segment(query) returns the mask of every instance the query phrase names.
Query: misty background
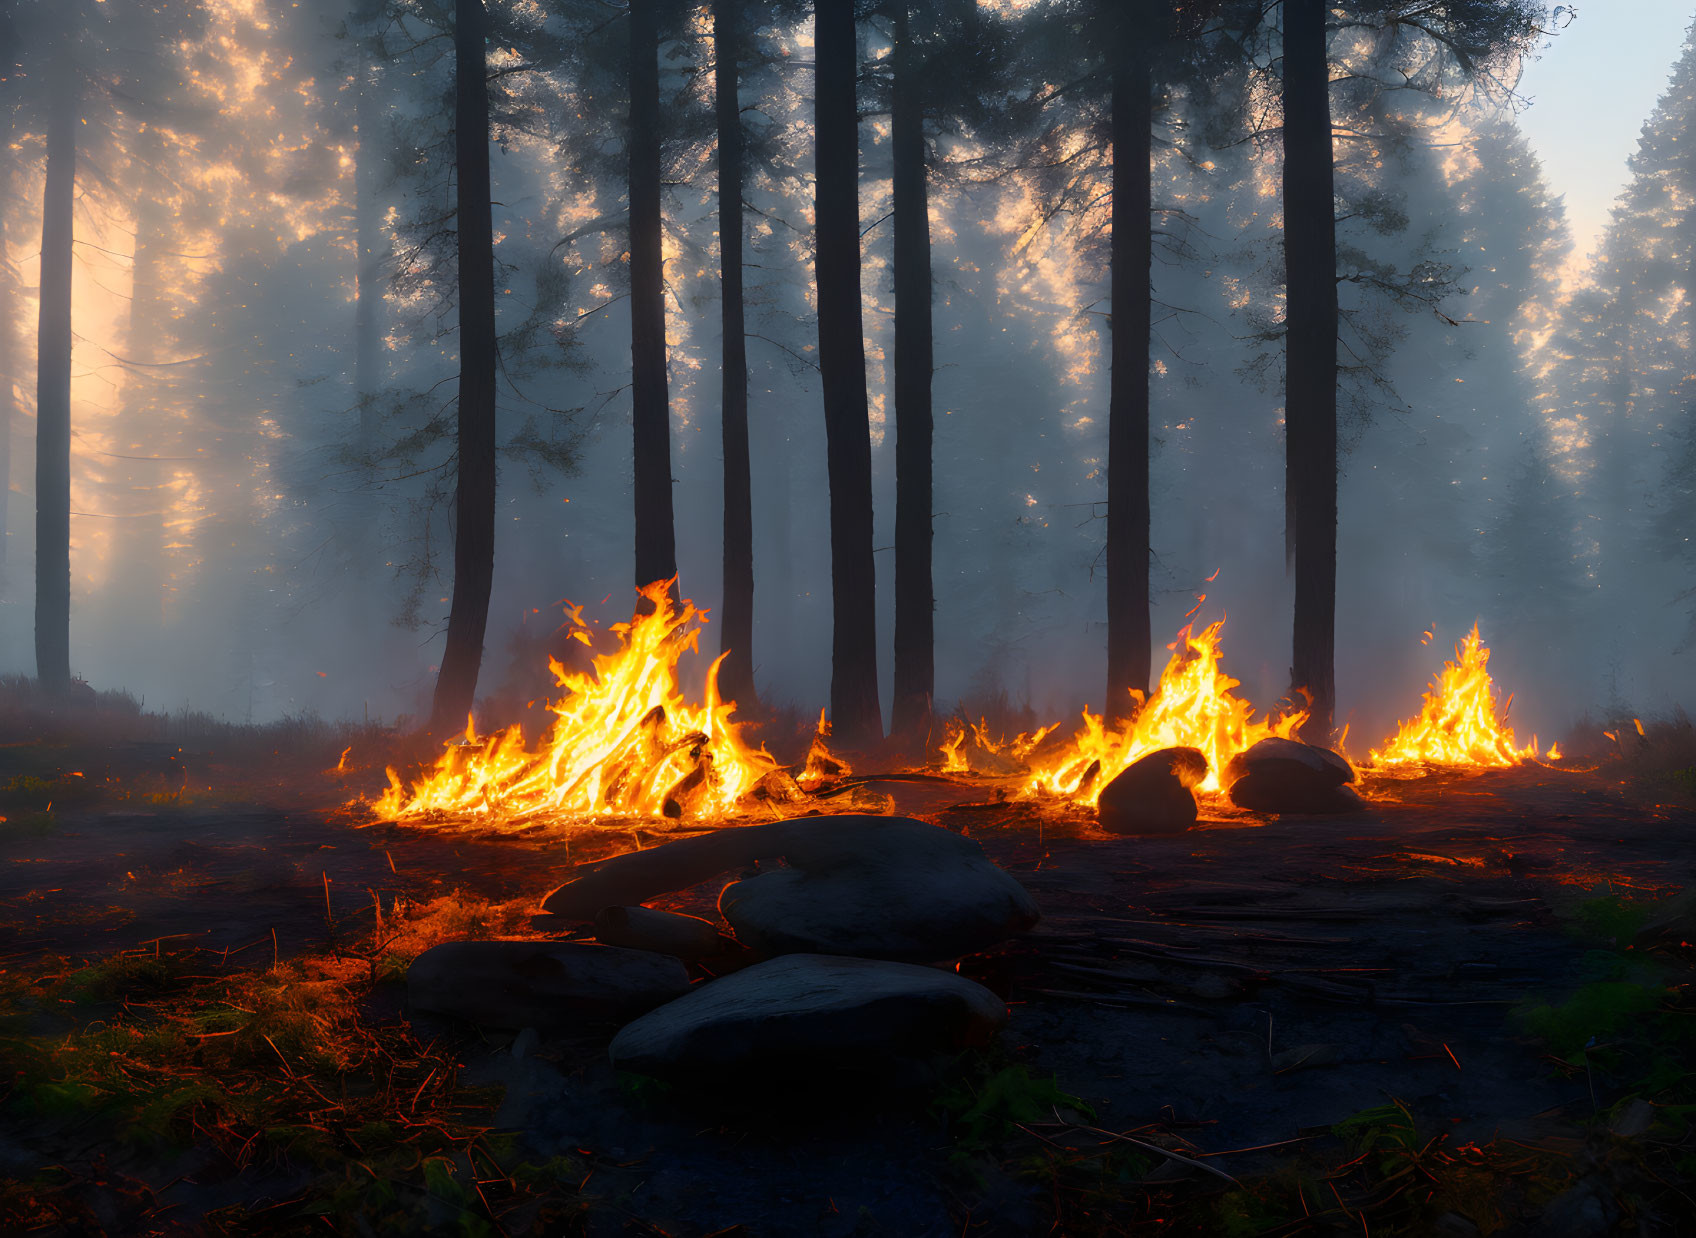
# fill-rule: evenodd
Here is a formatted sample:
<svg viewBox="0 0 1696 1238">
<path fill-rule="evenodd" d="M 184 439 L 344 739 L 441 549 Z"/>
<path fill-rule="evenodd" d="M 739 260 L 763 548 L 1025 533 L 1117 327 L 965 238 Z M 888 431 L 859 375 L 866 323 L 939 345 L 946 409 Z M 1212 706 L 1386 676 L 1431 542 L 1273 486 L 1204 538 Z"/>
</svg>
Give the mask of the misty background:
<svg viewBox="0 0 1696 1238">
<path fill-rule="evenodd" d="M 447 622 L 455 308 L 443 281 L 451 246 L 452 67 L 433 6 L 204 0 L 160 28 L 156 8 L 112 3 L 56 5 L 84 22 L 77 50 L 115 85 L 86 99 L 75 213 L 71 655 L 74 674 L 168 712 L 188 707 L 247 721 L 425 714 Z M 1575 252 L 1562 202 L 1509 88 L 1409 104 L 1360 143 L 1338 143 L 1343 312 L 1336 715 L 1357 751 L 1388 736 L 1475 619 L 1521 735 L 1557 736 L 1585 711 L 1668 714 L 1692 699 L 1690 253 L 1696 170 L 1679 142 L 1696 108 L 1696 52 L 1688 37 L 1664 78 L 1596 244 Z M 1021 139 L 963 119 L 933 122 L 936 692 L 939 709 L 1006 698 L 1047 723 L 1102 707 L 1108 317 L 1105 158 L 1063 106 L 1043 120 L 1072 168 L 1064 196 L 1018 157 Z M 495 574 L 481 691 L 539 683 L 562 598 L 606 626 L 632 610 L 629 343 L 620 85 L 590 39 L 564 40 L 553 60 L 491 44 L 501 467 Z M 1157 639 L 1226 613 L 1224 666 L 1263 709 L 1289 686 L 1291 589 L 1284 556 L 1279 141 L 1225 110 L 1254 95 L 1175 84 L 1157 113 L 1152 582 Z M 811 25 L 806 16 L 754 23 L 762 61 L 740 83 L 751 151 L 745 213 L 757 682 L 763 700 L 816 711 L 830 688 L 831 570 L 812 273 Z M 677 559 L 684 596 L 719 607 L 722 493 L 710 24 L 701 10 L 669 35 L 661 56 L 666 135 L 665 266 Z M 26 3 L 14 11 L 0 165 L 0 392 L 9 443 L 0 603 L 0 671 L 32 671 L 35 346 L 44 146 L 33 96 L 48 68 L 49 9 Z M 867 103 L 860 131 L 863 306 L 871 403 L 882 700 L 891 702 L 894 474 L 889 118 Z M 381 264 L 375 391 L 355 387 L 361 226 Z M 1548 43 L 1543 56 L 1628 19 L 1596 5 Z M 861 22 L 864 63 L 888 55 L 885 31 Z"/>
</svg>

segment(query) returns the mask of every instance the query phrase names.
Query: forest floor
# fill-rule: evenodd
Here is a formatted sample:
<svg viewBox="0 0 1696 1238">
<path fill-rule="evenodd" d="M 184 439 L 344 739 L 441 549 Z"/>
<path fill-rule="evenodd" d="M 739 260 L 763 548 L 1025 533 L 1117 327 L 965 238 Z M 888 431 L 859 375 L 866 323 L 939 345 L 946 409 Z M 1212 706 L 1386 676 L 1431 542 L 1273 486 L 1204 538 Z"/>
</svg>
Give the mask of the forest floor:
<svg viewBox="0 0 1696 1238">
<path fill-rule="evenodd" d="M 709 1235 L 1327 1234 L 1678 1234 L 1696 1231 L 1696 1095 L 1696 809 L 1688 783 L 1613 760 L 1580 772 L 1543 768 L 1366 781 L 1367 811 L 1340 818 L 1262 817 L 1207 803 L 1199 827 L 1177 838 L 1105 838 L 1085 815 L 1008 800 L 990 780 L 877 782 L 901 811 L 968 833 L 1032 892 L 1044 914 L 1036 930 L 959 968 L 1007 997 L 1013 1017 L 999 1045 L 876 1095 L 745 1093 L 704 1100 L 611 1071 L 604 1051 L 612 1026 L 516 1043 L 404 1011 L 404 964 L 433 942 L 471 934 L 529 935 L 529 916 L 575 864 L 689 831 L 637 823 L 574 834 L 501 836 L 372 825 L 342 804 L 371 774 L 336 774 L 321 747 L 226 759 L 153 741 L 98 746 L 36 743 L 0 749 L 0 1232 L 59 1233 L 555 1233 Z M 666 905 L 711 916 L 718 883 L 678 894 Z"/>
</svg>

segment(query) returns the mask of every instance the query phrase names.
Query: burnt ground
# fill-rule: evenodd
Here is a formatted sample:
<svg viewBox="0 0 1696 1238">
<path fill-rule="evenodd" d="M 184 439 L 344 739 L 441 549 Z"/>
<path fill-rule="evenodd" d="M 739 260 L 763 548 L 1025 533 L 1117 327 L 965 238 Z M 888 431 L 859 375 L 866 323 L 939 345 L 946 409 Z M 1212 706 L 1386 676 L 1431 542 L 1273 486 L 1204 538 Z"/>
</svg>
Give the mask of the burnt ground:
<svg viewBox="0 0 1696 1238">
<path fill-rule="evenodd" d="M 1681 1233 L 1696 1225 L 1679 1067 L 1695 1062 L 1676 1000 L 1691 972 L 1688 952 L 1632 948 L 1631 936 L 1696 875 L 1696 814 L 1602 768 L 1587 772 L 1526 769 L 1369 782 L 1369 811 L 1341 818 L 1267 817 L 1205 807 L 1199 828 L 1173 839 L 1104 838 L 1083 818 L 1001 801 L 993 784 L 883 781 L 899 809 L 968 833 L 1033 892 L 1045 917 L 1030 935 L 960 966 L 1010 1000 L 1011 1025 L 989 1057 L 873 1096 L 773 1096 L 757 1082 L 710 1100 L 671 1095 L 613 1075 L 603 1056 L 609 1028 L 544 1041 L 515 1058 L 510 1039 L 414 1020 L 420 1034 L 450 1038 L 468 1081 L 506 1088 L 492 1125 L 514 1131 L 526 1163 L 570 1163 L 596 1204 L 572 1232 L 785 1235 L 1101 1232 L 1363 1232 L 1448 1233 Z M 49 960 L 192 946 L 256 966 L 336 945 L 383 908 L 446 894 L 537 902 L 579 862 L 664 839 L 668 831 L 636 824 L 566 841 L 369 826 L 324 803 L 323 783 L 293 778 L 270 788 L 271 809 L 236 803 L 61 807 L 48 824 L 0 826 L 0 967 L 22 973 Z M 287 1203 L 301 1178 L 273 1174 L 213 1187 L 151 1180 L 154 1203 L 180 1226 L 237 1194 Z M 66 1135 L 8 1121 L 0 1166 L 19 1177 L 67 1156 Z M 397 984 L 364 999 L 372 1020 L 401 1020 Z M 1391 1144 L 1405 1152 L 1371 1183 L 1348 1177 L 1356 1153 L 1365 1173 Z M 680 893 L 668 905 L 710 916 L 715 887 Z M 1427 1179 L 1424 1210 L 1382 1212 L 1385 1203 Z M 1632 1097 L 1655 1101 L 1654 1122 L 1631 1119 Z M 1643 991 L 1668 999 L 1672 1014 L 1632 1000 Z M 1477 1151 L 1424 1162 L 1434 1147 Z M 1472 1185 L 1450 1190 L 1456 1163 Z"/>
</svg>

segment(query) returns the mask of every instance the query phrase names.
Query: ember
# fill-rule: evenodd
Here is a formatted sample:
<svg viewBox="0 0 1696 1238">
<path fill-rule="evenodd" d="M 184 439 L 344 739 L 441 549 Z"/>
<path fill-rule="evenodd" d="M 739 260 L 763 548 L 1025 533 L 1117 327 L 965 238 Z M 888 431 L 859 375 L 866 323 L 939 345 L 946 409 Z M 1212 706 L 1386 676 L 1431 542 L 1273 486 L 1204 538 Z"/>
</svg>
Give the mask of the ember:
<svg viewBox="0 0 1696 1238">
<path fill-rule="evenodd" d="M 480 739 L 470 718 L 462 738 L 449 744 L 430 772 L 408 788 L 391 768 L 388 788 L 374 807 L 385 821 L 433 822 L 451 816 L 472 816 L 482 824 L 509 828 L 530 823 L 539 815 L 703 815 L 728 812 L 778 764 L 764 749 L 750 747 L 731 718 L 736 705 L 720 699 L 716 680 L 723 654 L 707 670 L 704 704 L 684 700 L 677 681 L 677 664 L 684 652 L 698 652 L 698 635 L 706 613 L 670 597 L 671 581 L 659 581 L 638 590 L 652 609 L 612 628 L 621 641 L 617 652 L 595 656 L 591 673 L 575 673 L 550 657 L 550 667 L 565 695 L 548 706 L 557 717 L 539 746 L 531 750 L 519 726 Z M 588 645 L 593 643 L 580 606 L 567 606 L 570 635 Z"/>
</svg>

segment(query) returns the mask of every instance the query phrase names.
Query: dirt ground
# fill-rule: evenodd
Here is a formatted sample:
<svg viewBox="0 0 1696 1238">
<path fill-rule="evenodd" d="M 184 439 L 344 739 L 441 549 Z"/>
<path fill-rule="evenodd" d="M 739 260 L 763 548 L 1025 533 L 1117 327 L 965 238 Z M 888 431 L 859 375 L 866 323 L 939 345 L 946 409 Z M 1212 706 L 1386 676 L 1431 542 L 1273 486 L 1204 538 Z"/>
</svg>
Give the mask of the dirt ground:
<svg viewBox="0 0 1696 1238">
<path fill-rule="evenodd" d="M 1007 997 L 1013 1015 L 995 1059 L 1082 1101 L 1018 1123 L 1019 1152 L 997 1134 L 965 1139 L 961 1112 L 920 1094 L 786 1104 L 750 1086 L 749 1107 L 645 1096 L 605 1064 L 606 1030 L 547 1040 L 515 1059 L 509 1037 L 422 1026 L 460 1039 L 467 1076 L 507 1088 L 495 1125 L 516 1130 L 533 1155 L 582 1156 L 609 1208 L 604 1233 L 906 1235 L 1059 1233 L 1084 1224 L 1053 1198 L 1058 1180 L 1021 1169 L 1028 1152 L 1105 1145 L 1128 1131 L 1160 1148 L 1137 1173 L 1227 1190 L 1224 1179 L 1277 1174 L 1355 1115 L 1394 1104 L 1447 1145 L 1568 1147 L 1567 1194 L 1444 1221 L 1451 1233 L 1686 1233 L 1678 1183 L 1649 1206 L 1633 1203 L 1584 1150 L 1635 1081 L 1617 1056 L 1562 1060 L 1526 1028 L 1527 1006 L 1560 1007 L 1592 977 L 1598 953 L 1631 958 L 1604 912 L 1650 906 L 1696 883 L 1696 814 L 1608 774 L 1530 768 L 1367 781 L 1368 810 L 1351 816 L 1263 818 L 1212 805 L 1192 832 L 1160 839 L 1102 837 L 1087 819 L 1003 800 L 993 782 L 880 781 L 900 810 L 969 834 L 1033 893 L 1044 915 L 1033 933 L 960 967 Z M 276 789 L 285 805 L 60 809 L 51 829 L 0 831 L 0 968 L 22 968 L 50 956 L 96 957 L 161 941 L 229 952 L 258 966 L 323 945 L 373 908 L 457 890 L 489 899 L 540 898 L 581 862 L 669 836 L 651 825 L 616 826 L 598 835 L 500 837 L 374 825 L 334 806 L 335 788 L 294 782 Z M 1239 1233 L 1361 1232 L 1339 1193 L 1337 1213 L 1242 1228 Z M 1142 1189 L 1119 1170 L 1119 1194 L 1096 1210 L 1096 1232 L 1134 1232 L 1124 1199 Z M 709 915 L 718 883 L 667 900 L 676 908 Z M 18 1173 L 32 1151 L 8 1138 L 2 1158 Z M 375 1002 L 373 1017 L 402 1018 L 394 993 Z M 175 1184 L 185 1217 L 210 1203 Z M 1688 981 L 1688 954 L 1657 962 Z"/>
</svg>

